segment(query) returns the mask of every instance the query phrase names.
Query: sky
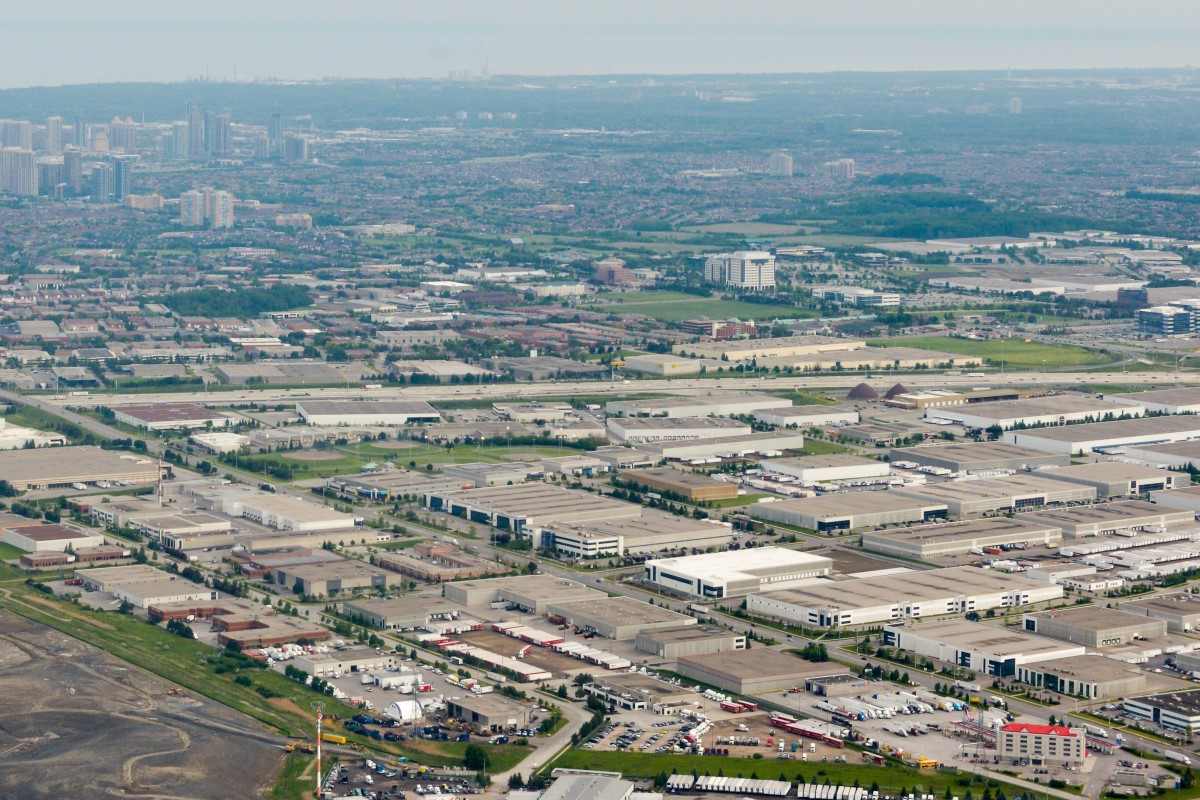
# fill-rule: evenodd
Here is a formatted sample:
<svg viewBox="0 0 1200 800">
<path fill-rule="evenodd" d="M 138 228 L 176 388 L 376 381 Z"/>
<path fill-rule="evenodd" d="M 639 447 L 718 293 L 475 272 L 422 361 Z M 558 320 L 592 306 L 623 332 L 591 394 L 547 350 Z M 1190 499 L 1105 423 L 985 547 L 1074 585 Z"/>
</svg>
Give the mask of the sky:
<svg viewBox="0 0 1200 800">
<path fill-rule="evenodd" d="M 0 36 L 0 88 L 122 81 L 177 81 L 206 76 L 214 80 L 442 77 L 461 70 L 514 75 L 655 74 L 1004 69 L 1190 67 L 1200 29 L 1200 3 L 1193 0 L 809 0 L 489 0 L 453 0 L 420 4 L 403 0 L 204 0 L 182 4 L 168 0 L 65 0 L 20 4 L 7 0 Z"/>
</svg>

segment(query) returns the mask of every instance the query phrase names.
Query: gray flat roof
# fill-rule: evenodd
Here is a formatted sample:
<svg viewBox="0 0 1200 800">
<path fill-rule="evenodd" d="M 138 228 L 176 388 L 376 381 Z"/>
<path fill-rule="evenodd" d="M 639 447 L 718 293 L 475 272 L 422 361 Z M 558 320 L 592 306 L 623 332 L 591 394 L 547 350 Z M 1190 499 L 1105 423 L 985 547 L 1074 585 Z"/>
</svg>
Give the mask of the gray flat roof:
<svg viewBox="0 0 1200 800">
<path fill-rule="evenodd" d="M 1182 691 L 1151 695 L 1143 695 L 1127 698 L 1129 700 L 1180 714 L 1187 717 L 1200 716 L 1200 688 Z"/>
<path fill-rule="evenodd" d="M 1031 613 L 1026 616 L 1044 620 L 1050 620 L 1093 632 L 1150 624 L 1164 624 L 1160 620 L 1097 605 L 1086 605 Z"/>
<path fill-rule="evenodd" d="M 737 650 L 710 654 L 683 656 L 679 658 L 679 663 L 688 663 L 739 680 L 793 677 L 801 679 L 807 676 L 836 673 L 846 671 L 843 665 L 833 662 L 810 662 L 780 651 L 766 648 L 756 648 L 750 652 Z"/>
<path fill-rule="evenodd" d="M 688 488 L 710 488 L 716 486 L 735 486 L 736 484 L 723 481 L 718 481 L 709 476 L 667 467 L 655 467 L 624 470 L 620 473 L 620 478 L 636 482 L 640 479 L 655 479 Z"/>
<path fill-rule="evenodd" d="M 561 609 L 600 622 L 619 626 L 642 624 L 655 624 L 677 621 L 682 625 L 694 620 L 688 616 L 638 600 L 623 596 L 598 599 L 563 601 L 554 604 L 555 609 Z"/>
<path fill-rule="evenodd" d="M 1013 475 L 991 479 L 952 481 L 927 484 L 904 488 L 904 492 L 939 500 L 968 501 L 989 498 L 996 499 L 1042 493 L 1051 496 L 1057 493 L 1075 493 L 1082 489 L 1090 493 L 1089 499 L 1094 498 L 1094 490 L 1079 484 L 1073 484 L 1034 475 L 1017 473 Z"/>
<path fill-rule="evenodd" d="M 700 536 L 711 537 L 722 532 L 732 535 L 731 529 L 711 522 L 699 521 L 651 509 L 645 509 L 640 517 L 594 521 L 563 523 L 551 522 L 541 526 L 549 530 L 580 535 L 606 536 L 619 535 L 629 540 L 652 538 L 668 534 L 680 534 L 695 533 Z"/>
<path fill-rule="evenodd" d="M 515 593 L 536 596 L 544 600 L 552 600 L 555 595 L 566 598 L 575 598 L 582 591 L 592 592 L 598 595 L 604 595 L 577 582 L 546 574 L 537 575 L 517 575 L 475 580 L 455 581 L 453 586 L 477 590 L 496 589 L 507 590 Z"/>
<path fill-rule="evenodd" d="M 973 567 L 951 567 L 938 569 L 840 581 L 819 580 L 805 586 L 759 593 L 765 597 L 781 602 L 811 608 L 859 608 L 883 605 L 891 606 L 903 601 L 910 602 L 960 596 L 965 593 L 980 594 L 1009 591 L 1023 587 L 1043 589 L 1047 584 L 1024 577 Z"/>
<path fill-rule="evenodd" d="M 1131 501 L 1046 510 L 1019 515 L 1018 519 L 1042 524 L 1071 526 L 1110 522 L 1118 523 L 1175 514 L 1191 515 L 1188 512 L 1138 500 Z"/>
<path fill-rule="evenodd" d="M 742 634 L 725 629 L 706 626 L 688 626 L 686 627 L 652 630 L 644 632 L 642 635 L 657 643 L 673 643 L 699 641 L 720 638 L 729 638 L 742 636 Z"/>
<path fill-rule="evenodd" d="M 578 490 L 569 489 L 540 482 L 435 493 L 480 509 L 513 516 L 550 516 L 591 511 L 608 511 L 620 516 L 636 516 L 640 514 L 640 506 Z"/>
<path fill-rule="evenodd" d="M 1056 468 L 1047 468 L 1037 473 L 1048 477 L 1061 476 L 1097 481 L 1114 482 L 1133 480 L 1152 480 L 1156 478 L 1178 473 L 1171 473 L 1163 469 L 1125 462 L 1104 461 Z"/>
<path fill-rule="evenodd" d="M 1096 654 L 1094 655 L 1072 656 L 1041 661 L 1034 664 L 1026 665 L 1025 669 L 1030 669 L 1040 672 L 1085 679 L 1090 681 L 1101 682 L 1132 677 L 1142 674 L 1137 668 L 1119 660 Z"/>
<path fill-rule="evenodd" d="M 1018 630 L 960 619 L 937 622 L 922 622 L 916 625 L 904 626 L 904 632 L 953 645 L 959 649 L 971 649 L 1002 656 L 1006 655 L 1052 653 L 1061 650 L 1066 646 L 1063 642 L 1023 632 Z"/>
<path fill-rule="evenodd" d="M 1004 419 L 1090 411 L 1111 412 L 1115 415 L 1122 413 L 1132 413 L 1136 407 L 1129 405 L 1117 405 L 1111 401 L 1080 395 L 1059 395 L 1035 398 L 991 402 L 952 407 L 944 409 L 933 409 L 933 412 L 950 411 L 995 419 Z"/>
<path fill-rule="evenodd" d="M 1200 437 L 1200 417 L 1191 415 L 1149 417 L 1101 422 L 1084 423 L 1011 432 L 1023 436 L 1032 436 L 1056 441 L 1079 442 L 1101 441 L 1109 439 L 1159 435 L 1195 431 Z"/>
<path fill-rule="evenodd" d="M 1011 534 L 1015 537 L 1025 535 L 1032 535 L 1050 530 L 1060 530 L 1057 526 L 1046 524 L 1039 524 L 1033 521 L 1004 517 L 990 517 L 959 522 L 923 525 L 907 528 L 891 529 L 874 535 L 885 535 L 890 540 L 909 542 L 951 542 L 959 539 Z"/>
<path fill-rule="evenodd" d="M 0 479 L 5 479 L 22 484 L 49 481 L 62 481 L 85 476 L 102 479 L 109 475 L 120 475 L 136 472 L 156 473 L 158 468 L 155 459 L 144 455 L 139 455 L 117 450 L 106 450 L 92 446 L 73 446 L 10 450 L 4 452 L 0 462 Z"/>
<path fill-rule="evenodd" d="M 318 415 L 404 414 L 416 414 L 437 416 L 437 412 L 427 402 L 414 400 L 316 400 L 304 399 L 295 404 L 307 414 Z"/>
<path fill-rule="evenodd" d="M 920 457 L 925 456 L 967 463 L 978 461 L 987 461 L 1028 458 L 1035 459 L 1046 459 L 1053 455 L 1031 448 L 999 441 L 987 442 L 921 446 L 909 448 L 894 448 L 891 452 L 893 460 L 902 460 L 908 456 Z"/>
<path fill-rule="evenodd" d="M 1193 614 L 1200 615 L 1200 597 L 1189 592 L 1174 592 L 1169 594 L 1155 595 L 1139 599 L 1123 600 L 1119 602 L 1119 607 L 1132 606 L 1157 610 L 1174 614 L 1186 615 Z"/>
<path fill-rule="evenodd" d="M 746 423 L 724 417 L 638 417 L 622 417 L 610 418 L 609 422 L 629 430 L 688 429 L 701 428 L 722 429 L 744 428 L 748 427 Z"/>
<path fill-rule="evenodd" d="M 764 504 L 773 510 L 807 514 L 818 517 L 841 517 L 859 514 L 879 513 L 903 510 L 915 510 L 945 506 L 935 501 L 902 496 L 891 491 L 864 491 L 831 494 L 810 498 L 801 498 Z M 756 506 L 750 506 L 751 514 Z"/>
<path fill-rule="evenodd" d="M 769 470 L 772 465 L 783 465 L 801 468 L 818 468 L 848 466 L 873 465 L 878 466 L 882 461 L 845 453 L 828 454 L 770 459 L 760 463 L 761 467 Z"/>
<path fill-rule="evenodd" d="M 1120 399 L 1127 399 L 1134 402 L 1139 402 L 1143 401 L 1151 403 L 1170 405 L 1187 405 L 1200 404 L 1200 388 L 1194 387 L 1175 388 L 1133 393 L 1122 394 Z"/>
</svg>

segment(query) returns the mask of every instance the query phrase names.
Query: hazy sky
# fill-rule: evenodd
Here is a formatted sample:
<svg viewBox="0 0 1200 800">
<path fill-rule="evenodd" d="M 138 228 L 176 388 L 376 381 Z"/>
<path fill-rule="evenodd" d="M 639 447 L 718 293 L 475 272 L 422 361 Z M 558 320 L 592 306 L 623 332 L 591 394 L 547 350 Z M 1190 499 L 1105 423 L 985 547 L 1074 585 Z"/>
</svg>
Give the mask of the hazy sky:
<svg viewBox="0 0 1200 800">
<path fill-rule="evenodd" d="M 0 87 L 119 81 L 174 81 L 208 74 L 215 79 L 355 77 L 442 77 L 452 70 L 480 70 L 486 58 L 493 74 L 785 72 L 856 70 L 1153 67 L 1181 67 L 1192 63 L 1200 29 L 1200 3 L 1193 0 L 803 0 L 488 0 L 450 0 L 416 3 L 405 0 L 200 0 L 185 3 L 172 0 L 57 0 L 41 3 L 6 1 L 0 32 Z"/>
</svg>

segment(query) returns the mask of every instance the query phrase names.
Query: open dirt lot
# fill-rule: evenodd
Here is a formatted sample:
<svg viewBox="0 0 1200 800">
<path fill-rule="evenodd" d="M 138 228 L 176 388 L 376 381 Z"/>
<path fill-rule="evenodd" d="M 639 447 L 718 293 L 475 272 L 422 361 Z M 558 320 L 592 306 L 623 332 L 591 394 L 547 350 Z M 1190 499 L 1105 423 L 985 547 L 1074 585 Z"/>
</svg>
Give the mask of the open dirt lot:
<svg viewBox="0 0 1200 800">
<path fill-rule="evenodd" d="M 27 800 L 127 796 L 177 800 L 223 797 L 259 798 L 278 772 L 282 757 L 276 737 L 249 719 L 208 700 L 189 695 L 169 696 L 170 685 L 128 666 L 97 649 L 28 620 L 0 610 L 0 765 L 0 797 L 21 797 Z"/>
</svg>

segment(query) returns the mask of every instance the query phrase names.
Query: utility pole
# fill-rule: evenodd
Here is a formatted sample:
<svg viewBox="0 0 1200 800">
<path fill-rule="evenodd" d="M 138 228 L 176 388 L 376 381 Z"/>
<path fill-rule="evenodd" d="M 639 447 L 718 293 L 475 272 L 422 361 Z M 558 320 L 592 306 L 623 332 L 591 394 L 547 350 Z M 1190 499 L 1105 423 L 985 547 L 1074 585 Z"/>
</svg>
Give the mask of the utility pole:
<svg viewBox="0 0 1200 800">
<path fill-rule="evenodd" d="M 316 766 L 315 789 L 314 797 L 320 799 L 322 791 L 322 771 L 321 767 L 322 759 L 322 729 L 324 704 L 321 702 L 317 702 L 312 705 L 317 712 L 316 721 Z"/>
</svg>

